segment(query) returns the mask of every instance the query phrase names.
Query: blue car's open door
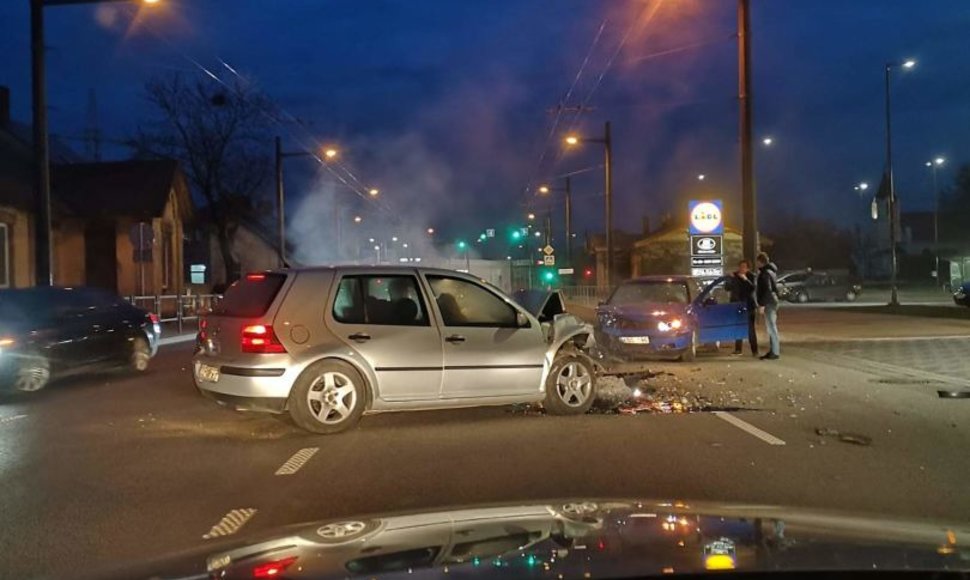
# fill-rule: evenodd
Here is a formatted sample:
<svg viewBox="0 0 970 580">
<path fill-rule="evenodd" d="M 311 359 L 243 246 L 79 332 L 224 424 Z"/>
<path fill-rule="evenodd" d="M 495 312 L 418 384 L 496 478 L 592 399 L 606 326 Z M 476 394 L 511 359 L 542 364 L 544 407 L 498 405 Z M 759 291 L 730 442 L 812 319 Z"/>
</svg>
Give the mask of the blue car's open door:
<svg viewBox="0 0 970 580">
<path fill-rule="evenodd" d="M 748 307 L 745 302 L 730 302 L 731 293 L 729 285 L 732 281 L 732 277 L 725 276 L 715 280 L 704 289 L 693 301 L 692 308 L 698 325 L 699 343 L 708 344 L 716 342 L 727 342 L 739 339 L 746 339 L 748 335 Z"/>
</svg>

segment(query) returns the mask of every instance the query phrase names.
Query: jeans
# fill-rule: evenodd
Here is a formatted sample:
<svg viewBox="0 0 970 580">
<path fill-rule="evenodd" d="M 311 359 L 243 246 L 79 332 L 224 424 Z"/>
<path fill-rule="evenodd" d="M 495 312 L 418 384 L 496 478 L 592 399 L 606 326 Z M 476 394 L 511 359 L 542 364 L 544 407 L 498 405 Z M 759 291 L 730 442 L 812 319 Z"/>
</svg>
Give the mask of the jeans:
<svg viewBox="0 0 970 580">
<path fill-rule="evenodd" d="M 758 344 L 756 326 L 756 317 L 757 309 L 755 305 L 750 305 L 748 312 L 748 339 L 752 354 L 758 354 Z M 742 352 L 743 340 L 738 338 L 735 342 L 735 352 Z"/>
<path fill-rule="evenodd" d="M 770 353 L 776 355 L 780 355 L 780 344 L 777 324 L 778 312 L 778 304 L 766 305 L 764 309 L 766 329 L 769 337 Z"/>
</svg>

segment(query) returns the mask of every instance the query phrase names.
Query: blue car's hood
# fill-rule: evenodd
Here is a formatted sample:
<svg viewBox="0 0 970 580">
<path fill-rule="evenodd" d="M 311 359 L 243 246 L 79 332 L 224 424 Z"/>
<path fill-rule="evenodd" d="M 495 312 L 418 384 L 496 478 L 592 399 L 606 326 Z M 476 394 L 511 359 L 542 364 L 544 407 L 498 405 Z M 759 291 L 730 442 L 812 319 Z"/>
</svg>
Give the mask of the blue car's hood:
<svg viewBox="0 0 970 580">
<path fill-rule="evenodd" d="M 629 305 L 606 305 L 600 308 L 602 312 L 610 315 L 614 318 L 641 322 L 642 321 L 649 321 L 657 318 L 680 317 L 685 315 L 689 306 L 688 304 L 675 303 L 640 303 Z"/>
</svg>

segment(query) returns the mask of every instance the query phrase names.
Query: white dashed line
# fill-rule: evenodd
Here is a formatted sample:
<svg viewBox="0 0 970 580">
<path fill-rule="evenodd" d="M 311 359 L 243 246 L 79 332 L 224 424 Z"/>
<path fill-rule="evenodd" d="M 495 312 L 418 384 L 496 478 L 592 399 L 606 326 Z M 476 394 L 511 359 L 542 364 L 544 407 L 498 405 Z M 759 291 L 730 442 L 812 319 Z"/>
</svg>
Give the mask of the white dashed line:
<svg viewBox="0 0 970 580">
<path fill-rule="evenodd" d="M 746 422 L 727 412 L 715 411 L 714 415 L 748 433 L 764 441 L 770 445 L 786 445 L 784 441 Z"/>
<path fill-rule="evenodd" d="M 28 416 L 25 414 L 20 414 L 22 415 L 17 415 L 5 417 L 0 418 L 0 425 L 12 422 L 16 420 L 25 418 Z"/>
<path fill-rule="evenodd" d="M 318 447 L 313 447 L 311 448 L 305 448 L 298 451 L 279 468 L 274 474 L 278 476 L 283 475 L 291 475 L 296 473 L 319 449 Z"/>
<path fill-rule="evenodd" d="M 242 509 L 234 509 L 227 513 L 216 525 L 211 528 L 209 532 L 203 535 L 203 539 L 209 539 L 231 535 L 236 533 L 257 511 L 255 508 L 244 508 Z"/>
</svg>

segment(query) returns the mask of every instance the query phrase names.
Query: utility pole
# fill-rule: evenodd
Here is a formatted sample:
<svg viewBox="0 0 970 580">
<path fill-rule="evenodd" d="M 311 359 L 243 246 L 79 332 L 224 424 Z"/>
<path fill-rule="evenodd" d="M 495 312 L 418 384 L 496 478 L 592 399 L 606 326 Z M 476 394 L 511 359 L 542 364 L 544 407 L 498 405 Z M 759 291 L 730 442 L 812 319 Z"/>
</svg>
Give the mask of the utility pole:
<svg viewBox="0 0 970 580">
<path fill-rule="evenodd" d="M 35 235 L 35 283 L 39 286 L 53 286 L 51 236 L 51 213 L 47 101 L 45 75 L 44 0 L 30 0 L 32 84 L 32 118 L 35 182 L 35 205 L 36 221 L 34 225 Z"/>
<path fill-rule="evenodd" d="M 885 112 L 886 134 L 886 168 L 889 192 L 888 205 L 890 233 L 889 237 L 890 245 L 891 288 L 890 305 L 895 306 L 899 304 L 897 282 L 898 259 L 897 252 L 897 202 L 894 185 L 892 154 L 891 107 L 891 72 L 893 67 L 892 63 L 887 63 L 885 67 Z"/>
<path fill-rule="evenodd" d="M 282 140 L 278 135 L 275 139 L 275 171 L 276 187 L 277 219 L 279 251 L 278 250 L 279 265 L 281 268 L 286 266 L 285 243 L 285 211 L 284 204 L 283 161 Z"/>
<path fill-rule="evenodd" d="M 549 209 L 546 214 L 544 221 L 544 233 L 545 245 L 551 245 L 552 239 L 552 220 L 551 209 Z"/>
<path fill-rule="evenodd" d="M 565 180 L 565 227 L 566 245 L 565 249 L 566 261 L 566 268 L 572 268 L 572 218 L 571 195 L 571 177 L 566 175 Z"/>
<path fill-rule="evenodd" d="M 745 258 L 753 261 L 760 248 L 757 220 L 757 209 L 754 171 L 752 124 L 751 57 L 749 0 L 738 0 L 738 54 L 740 133 L 743 228 L 743 253 Z"/>
<path fill-rule="evenodd" d="M 613 220 L 612 195 L 613 191 L 611 125 L 610 121 L 606 121 L 604 133 L 605 165 L 605 210 L 606 232 L 606 262 L 607 270 L 605 278 L 608 288 L 612 288 L 613 284 L 614 274 Z"/>
</svg>

